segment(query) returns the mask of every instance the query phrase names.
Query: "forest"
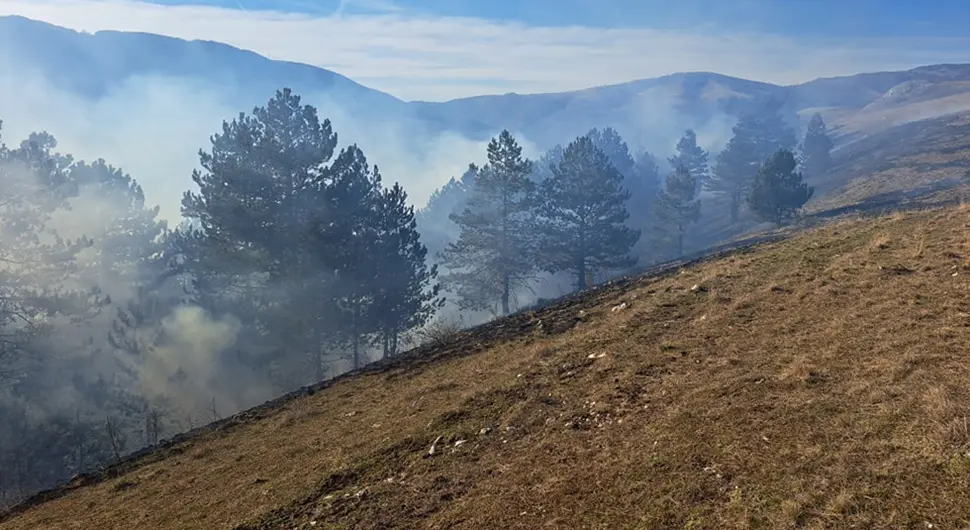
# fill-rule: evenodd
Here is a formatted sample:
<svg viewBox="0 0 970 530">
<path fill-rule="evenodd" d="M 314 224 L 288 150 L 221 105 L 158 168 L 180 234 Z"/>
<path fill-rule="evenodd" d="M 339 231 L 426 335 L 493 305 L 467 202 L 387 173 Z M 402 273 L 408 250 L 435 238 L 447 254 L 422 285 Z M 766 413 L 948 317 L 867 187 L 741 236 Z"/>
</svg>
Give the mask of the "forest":
<svg viewBox="0 0 970 530">
<path fill-rule="evenodd" d="M 329 121 L 289 89 L 281 89 L 263 105 L 226 121 L 199 152 L 193 188 L 182 195 L 180 223 L 169 227 L 133 177 L 104 160 L 83 161 L 58 151 L 55 137 L 42 130 L 13 145 L 0 144 L 0 329 L 0 505 L 8 505 L 85 472 L 97 471 L 128 453 L 304 386 L 401 352 L 456 327 L 474 324 L 537 304 L 553 294 L 574 291 L 682 254 L 709 196 L 724 202 L 731 223 L 747 217 L 780 226 L 793 221 L 814 192 L 804 181 L 830 170 L 832 143 L 821 116 L 816 114 L 802 133 L 789 123 L 778 100 L 763 101 L 742 112 L 723 151 L 707 153 L 689 129 L 665 158 L 631 148 L 613 128 L 594 129 L 531 160 L 509 130 L 496 134 L 479 160 L 434 192 L 424 207 L 416 210 L 390 166 L 378 169 L 354 143 L 340 142 Z"/>
</svg>

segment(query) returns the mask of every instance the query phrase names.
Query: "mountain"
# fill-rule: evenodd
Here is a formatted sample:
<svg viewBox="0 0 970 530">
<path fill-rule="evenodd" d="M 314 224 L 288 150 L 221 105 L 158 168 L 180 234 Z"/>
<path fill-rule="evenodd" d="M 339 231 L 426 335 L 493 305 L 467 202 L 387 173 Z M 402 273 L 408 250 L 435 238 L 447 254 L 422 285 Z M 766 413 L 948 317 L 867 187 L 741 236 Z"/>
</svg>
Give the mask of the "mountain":
<svg viewBox="0 0 970 530">
<path fill-rule="evenodd" d="M 255 53 L 212 41 L 189 41 L 151 34 L 113 31 L 100 31 L 93 34 L 79 32 L 17 16 L 0 17 L 0 61 L 6 66 L 28 67 L 37 71 L 58 88 L 93 99 L 109 96 L 110 89 L 131 78 L 149 75 L 202 80 L 230 92 L 235 97 L 256 95 L 261 99 L 267 99 L 278 88 L 289 86 L 299 92 L 324 91 L 356 110 L 369 108 L 379 111 L 403 112 L 406 107 L 405 103 L 385 93 L 365 87 L 332 71 L 303 64 L 269 59 Z"/>
<path fill-rule="evenodd" d="M 852 76 L 818 79 L 800 85 L 782 86 L 705 72 L 680 73 L 661 77 L 561 93 L 486 95 L 441 102 L 404 102 L 388 94 L 361 85 L 333 71 L 303 64 L 268 59 L 252 52 L 211 41 L 191 41 L 149 34 L 112 31 L 81 33 L 20 17 L 0 17 L 0 63 L 35 69 L 55 86 L 94 99 L 107 96 L 111 88 L 133 78 L 148 75 L 200 81 L 225 91 L 227 101 L 254 104 L 266 99 L 276 89 L 287 85 L 299 93 L 324 94 L 357 118 L 367 121 L 410 120 L 409 125 L 420 123 L 425 133 L 451 131 L 477 140 L 486 139 L 504 127 L 522 134 L 540 150 L 565 141 L 594 127 L 612 126 L 631 139 L 631 144 L 656 148 L 675 139 L 687 126 L 722 137 L 735 116 L 748 105 L 768 97 L 783 99 L 794 113 L 819 110 L 849 124 L 851 115 L 961 95 L 964 99 L 940 111 L 964 110 L 970 108 L 964 97 L 970 92 L 970 65 L 933 65 L 900 72 L 864 73 Z"/>
</svg>

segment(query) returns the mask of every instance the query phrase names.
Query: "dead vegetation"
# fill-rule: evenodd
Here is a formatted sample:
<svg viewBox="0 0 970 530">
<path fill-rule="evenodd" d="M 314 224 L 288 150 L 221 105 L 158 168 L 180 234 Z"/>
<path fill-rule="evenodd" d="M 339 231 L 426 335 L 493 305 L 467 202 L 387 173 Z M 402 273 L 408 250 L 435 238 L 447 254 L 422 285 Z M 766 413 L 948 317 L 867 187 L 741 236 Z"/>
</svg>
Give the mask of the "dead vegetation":
<svg viewBox="0 0 970 530">
<path fill-rule="evenodd" d="M 865 203 L 895 205 L 920 199 L 929 192 L 946 189 L 960 182 L 970 162 L 970 112 L 962 112 L 927 120 L 911 122 L 896 126 L 849 144 L 833 152 L 836 163 L 835 169 L 822 178 L 809 182 L 817 187 L 816 198 L 807 205 L 806 210 L 812 214 L 851 204 Z"/>
<path fill-rule="evenodd" d="M 932 528 L 966 528 L 970 523 L 970 245 L 970 208 L 956 208 L 834 224 L 761 249 L 613 289 L 512 319 L 491 336 L 461 333 L 436 362 L 404 363 L 349 378 L 259 417 L 174 445 L 162 458 L 148 459 L 120 474 L 5 518 L 1 529 L 122 528 L 223 529 L 332 528 Z"/>
</svg>

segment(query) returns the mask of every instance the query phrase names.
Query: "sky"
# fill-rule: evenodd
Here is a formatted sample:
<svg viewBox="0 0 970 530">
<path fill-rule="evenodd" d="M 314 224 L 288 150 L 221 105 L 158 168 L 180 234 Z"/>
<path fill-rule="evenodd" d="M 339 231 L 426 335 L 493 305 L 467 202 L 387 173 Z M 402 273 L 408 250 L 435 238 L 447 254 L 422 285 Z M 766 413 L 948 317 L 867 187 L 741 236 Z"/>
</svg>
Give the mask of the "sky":
<svg viewBox="0 0 970 530">
<path fill-rule="evenodd" d="M 83 31 L 108 29 L 150 32 L 183 38 L 220 41 L 274 58 L 307 63 L 334 70 L 360 83 L 406 100 L 443 100 L 489 93 L 563 91 L 688 71 L 708 71 L 782 84 L 792 84 L 822 77 L 870 71 L 905 69 L 924 64 L 970 62 L 970 3 L 965 0 L 706 0 L 223 0 L 0 0 L 0 15 L 15 14 Z"/>
</svg>

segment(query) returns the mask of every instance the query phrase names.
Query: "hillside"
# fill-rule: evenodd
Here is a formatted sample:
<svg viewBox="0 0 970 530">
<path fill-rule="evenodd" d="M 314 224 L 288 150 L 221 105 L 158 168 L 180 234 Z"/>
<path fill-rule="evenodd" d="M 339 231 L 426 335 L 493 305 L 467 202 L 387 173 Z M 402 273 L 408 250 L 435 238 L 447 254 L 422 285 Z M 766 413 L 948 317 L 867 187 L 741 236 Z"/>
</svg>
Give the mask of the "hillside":
<svg viewBox="0 0 970 530">
<path fill-rule="evenodd" d="M 100 30 L 92 35 L 16 16 L 0 17 L 0 67 L 6 69 L 32 68 L 58 88 L 95 100 L 108 96 L 112 89 L 133 78 L 152 75 L 202 81 L 229 91 L 228 99 L 243 100 L 254 97 L 264 100 L 278 88 L 289 86 L 299 91 L 320 91 L 328 93 L 341 104 L 360 111 L 367 108 L 383 112 L 403 112 L 405 104 L 392 96 L 363 86 L 335 72 L 303 64 L 274 60 L 221 43 L 208 41 L 189 41 L 151 34 Z"/>
<path fill-rule="evenodd" d="M 421 130 L 420 138 L 451 132 L 473 140 L 487 139 L 505 127 L 523 135 L 541 151 L 598 127 L 613 126 L 635 146 L 664 151 L 670 150 L 685 128 L 695 128 L 704 141 L 723 144 L 735 117 L 751 103 L 769 97 L 782 99 L 804 120 L 809 112 L 822 111 L 835 127 L 835 132 L 848 138 L 861 132 L 872 133 L 910 120 L 928 118 L 970 109 L 970 65 L 932 65 L 901 72 L 862 73 L 852 76 L 825 78 L 794 86 L 782 86 L 707 72 L 692 72 L 562 93 L 486 95 L 443 102 L 405 102 L 387 94 L 361 85 L 333 71 L 309 65 L 273 60 L 217 42 L 189 41 L 149 34 L 106 31 L 86 34 L 19 17 L 0 17 L 0 72 L 11 76 L 29 68 L 59 88 L 89 99 L 100 99 L 127 81 L 147 76 L 159 76 L 219 89 L 220 95 L 231 108 L 248 108 L 263 101 L 274 90 L 286 85 L 300 93 L 329 98 L 329 102 L 365 124 L 363 134 L 376 134 L 380 127 L 395 123 L 405 130 Z M 408 149 L 429 149 L 419 142 Z"/>
<path fill-rule="evenodd" d="M 809 210 L 818 211 L 863 201 L 885 200 L 898 193 L 917 191 L 928 187 L 952 185 L 958 183 L 970 165 L 970 113 L 962 112 L 925 120 L 915 121 L 887 128 L 879 133 L 868 135 L 833 152 L 835 167 L 825 177 L 811 181 L 816 188 L 816 198 L 810 203 Z"/>
<path fill-rule="evenodd" d="M 518 315 L 460 335 L 454 341 L 330 382 L 280 405 L 253 410 L 133 462 L 103 478 L 80 479 L 47 501 L 0 517 L 0 529 L 79 528 L 401 528 L 779 528 L 802 527 L 959 528 L 970 523 L 970 434 L 965 423 L 970 404 L 970 369 L 965 346 L 970 339 L 970 267 L 970 209 L 955 207 L 866 220 L 844 220 L 779 242 L 640 279 L 613 284 L 529 314 Z"/>
</svg>

